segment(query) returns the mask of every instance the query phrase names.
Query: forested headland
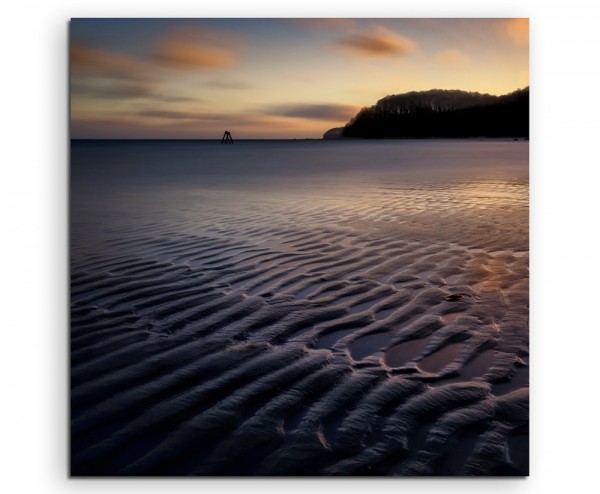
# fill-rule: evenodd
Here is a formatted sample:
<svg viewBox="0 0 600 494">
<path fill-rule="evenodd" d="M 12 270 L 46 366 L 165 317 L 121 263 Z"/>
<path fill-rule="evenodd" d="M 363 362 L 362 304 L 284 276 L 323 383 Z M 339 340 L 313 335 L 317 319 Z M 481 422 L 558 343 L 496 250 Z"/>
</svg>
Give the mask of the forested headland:
<svg viewBox="0 0 600 494">
<path fill-rule="evenodd" d="M 455 90 L 441 90 L 437 89 L 386 96 L 370 107 L 361 109 L 358 114 L 348 122 L 341 132 L 343 137 L 373 138 L 404 138 L 447 137 L 529 137 L 529 87 L 500 96 Z"/>
</svg>

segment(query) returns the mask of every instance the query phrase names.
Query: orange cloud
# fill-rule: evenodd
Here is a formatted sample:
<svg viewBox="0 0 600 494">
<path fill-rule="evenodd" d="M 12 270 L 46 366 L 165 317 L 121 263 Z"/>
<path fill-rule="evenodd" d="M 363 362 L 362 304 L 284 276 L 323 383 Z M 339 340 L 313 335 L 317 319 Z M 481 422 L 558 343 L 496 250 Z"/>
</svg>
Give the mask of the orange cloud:
<svg viewBox="0 0 600 494">
<path fill-rule="evenodd" d="M 106 51 L 88 47 L 73 41 L 70 48 L 70 54 L 71 68 L 74 72 L 91 75 L 95 75 L 118 78 L 127 78 L 142 71 L 146 68 L 143 63 L 132 57 L 125 55 Z"/>
<path fill-rule="evenodd" d="M 214 68 L 227 67 L 233 65 L 236 60 L 236 49 L 242 45 L 243 40 L 238 36 L 228 32 L 205 28 L 201 29 L 181 28 L 175 32 L 158 40 L 151 53 L 147 55 L 136 57 L 124 54 L 112 52 L 90 47 L 77 42 L 72 42 L 70 50 L 71 65 L 73 72 L 77 75 L 122 79 L 152 78 L 156 75 L 175 69 Z"/>
<path fill-rule="evenodd" d="M 468 65 L 471 63 L 471 59 L 466 55 L 460 51 L 456 49 L 447 49 L 441 51 L 436 54 L 436 59 L 440 62 L 446 65 L 458 67 L 463 67 Z"/>
<path fill-rule="evenodd" d="M 199 67 L 202 68 L 217 68 L 231 66 L 236 62 L 234 51 L 224 48 L 205 46 L 184 40 L 174 39 L 167 39 L 160 42 L 155 54 L 155 58 L 159 62 L 172 67 L 189 68 Z"/>
<path fill-rule="evenodd" d="M 236 63 L 236 52 L 248 42 L 238 34 L 227 31 L 207 27 L 187 26 L 180 26 L 177 30 L 172 32 L 158 41 L 154 53 L 154 59 L 159 63 L 171 68 L 185 69 L 204 68 L 217 68 L 228 67 Z"/>
<path fill-rule="evenodd" d="M 364 56 L 382 56 L 405 55 L 411 52 L 415 48 L 415 43 L 409 39 L 385 28 L 379 26 L 370 32 L 350 35 L 337 41 L 339 46 L 352 53 Z"/>
<path fill-rule="evenodd" d="M 517 44 L 523 45 L 528 44 L 529 40 L 529 18 L 515 18 L 507 21 L 504 27 L 505 28 L 505 32 L 510 39 Z"/>
</svg>

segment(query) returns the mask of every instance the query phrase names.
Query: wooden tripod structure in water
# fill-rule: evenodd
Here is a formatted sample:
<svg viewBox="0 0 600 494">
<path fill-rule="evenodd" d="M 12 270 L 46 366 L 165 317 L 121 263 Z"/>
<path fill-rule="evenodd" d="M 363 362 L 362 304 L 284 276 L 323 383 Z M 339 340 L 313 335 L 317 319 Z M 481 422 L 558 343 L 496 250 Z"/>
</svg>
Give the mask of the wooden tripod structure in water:
<svg viewBox="0 0 600 494">
<path fill-rule="evenodd" d="M 229 143 L 233 144 L 234 142 L 229 131 L 225 131 L 220 144 Z"/>
</svg>

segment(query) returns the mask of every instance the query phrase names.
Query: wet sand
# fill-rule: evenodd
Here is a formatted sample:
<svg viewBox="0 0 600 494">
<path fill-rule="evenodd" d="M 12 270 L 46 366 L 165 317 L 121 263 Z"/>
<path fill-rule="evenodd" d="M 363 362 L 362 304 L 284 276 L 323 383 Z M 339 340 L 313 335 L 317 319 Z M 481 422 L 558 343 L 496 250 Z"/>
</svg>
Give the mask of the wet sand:
<svg viewBox="0 0 600 494">
<path fill-rule="evenodd" d="M 71 226 L 72 322 L 71 341 L 72 475 L 523 475 L 528 473 L 528 215 L 527 143 L 410 141 L 389 143 L 336 143 L 323 148 L 292 143 L 253 147 L 242 142 L 235 150 L 187 145 L 162 149 L 135 144 L 75 146 L 73 154 Z"/>
</svg>

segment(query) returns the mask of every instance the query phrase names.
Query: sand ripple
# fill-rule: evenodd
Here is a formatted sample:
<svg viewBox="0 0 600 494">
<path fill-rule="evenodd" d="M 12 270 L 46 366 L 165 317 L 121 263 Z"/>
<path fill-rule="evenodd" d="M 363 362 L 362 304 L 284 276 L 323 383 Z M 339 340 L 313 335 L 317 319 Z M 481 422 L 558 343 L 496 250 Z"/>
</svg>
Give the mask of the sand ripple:
<svg viewBox="0 0 600 494">
<path fill-rule="evenodd" d="M 221 192 L 203 191 L 203 201 L 173 198 L 168 215 L 159 207 L 120 215 L 74 218 L 72 246 L 72 472 L 76 475 L 520 475 L 528 472 L 528 296 L 527 183 L 489 180 L 476 184 L 408 186 L 374 184 L 337 193 L 248 193 L 234 202 Z"/>
</svg>

